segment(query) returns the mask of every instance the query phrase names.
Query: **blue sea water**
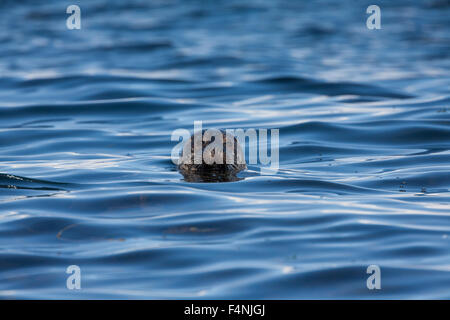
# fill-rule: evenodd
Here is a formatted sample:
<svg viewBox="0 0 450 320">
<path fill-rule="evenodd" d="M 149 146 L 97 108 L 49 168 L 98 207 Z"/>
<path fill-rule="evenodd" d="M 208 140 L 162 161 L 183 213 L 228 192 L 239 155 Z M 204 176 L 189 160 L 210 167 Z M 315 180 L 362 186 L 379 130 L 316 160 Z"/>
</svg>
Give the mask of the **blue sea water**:
<svg viewBox="0 0 450 320">
<path fill-rule="evenodd" d="M 257 0 L 177 1 L 173 0 L 131 1 L 1 1 L 0 6 L 0 298 L 5 299 L 331 299 L 450 299 L 450 3 L 445 0 L 415 1 L 269 1 Z M 205 128 L 278 128 L 280 132 L 280 169 L 275 175 L 260 175 L 259 165 L 250 165 L 237 182 L 187 183 L 171 161 L 171 132 L 181 127 L 192 131 L 195 120 L 201 120 Z M 66 8 L 72 3 L 81 7 L 81 30 L 66 29 Z M 381 7 L 381 30 L 368 30 L 366 8 L 373 3 Z M 375 264 L 381 268 L 381 290 L 367 290 L 367 266 Z M 81 290 L 66 289 L 67 267 L 74 264 L 81 268 Z"/>
</svg>

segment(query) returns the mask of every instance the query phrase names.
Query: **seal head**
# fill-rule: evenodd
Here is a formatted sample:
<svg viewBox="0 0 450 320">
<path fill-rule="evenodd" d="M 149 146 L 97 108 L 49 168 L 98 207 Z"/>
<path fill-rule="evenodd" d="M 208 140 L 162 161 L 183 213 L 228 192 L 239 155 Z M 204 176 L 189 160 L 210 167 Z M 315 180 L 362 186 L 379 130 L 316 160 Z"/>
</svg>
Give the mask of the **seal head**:
<svg viewBox="0 0 450 320">
<path fill-rule="evenodd" d="M 184 144 L 178 164 L 178 169 L 184 177 L 185 181 L 192 182 L 222 182 L 237 181 L 242 179 L 235 176 L 241 171 L 247 169 L 244 153 L 236 137 L 221 130 L 211 129 L 196 133 Z"/>
</svg>

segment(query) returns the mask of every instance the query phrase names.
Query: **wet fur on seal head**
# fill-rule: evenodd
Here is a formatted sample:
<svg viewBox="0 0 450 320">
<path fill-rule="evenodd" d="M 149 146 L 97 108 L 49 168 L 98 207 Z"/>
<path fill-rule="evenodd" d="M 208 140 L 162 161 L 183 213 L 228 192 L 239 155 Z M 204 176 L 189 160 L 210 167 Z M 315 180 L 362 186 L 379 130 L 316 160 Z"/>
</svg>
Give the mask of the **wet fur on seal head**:
<svg viewBox="0 0 450 320">
<path fill-rule="evenodd" d="M 239 172 L 247 168 L 243 151 L 236 137 L 221 130 L 215 130 L 211 132 L 210 130 L 204 130 L 194 134 L 184 145 L 179 159 L 178 170 L 182 173 L 186 180 L 194 180 L 192 176 L 199 175 L 203 177 L 211 177 L 209 178 L 219 177 L 219 181 L 234 181 L 235 179 L 230 180 L 223 177 L 234 176 Z M 195 155 L 195 145 L 196 141 L 200 150 Z M 216 142 L 216 136 L 221 137 L 222 141 L 218 138 Z M 197 141 L 195 137 L 197 134 Z"/>
</svg>

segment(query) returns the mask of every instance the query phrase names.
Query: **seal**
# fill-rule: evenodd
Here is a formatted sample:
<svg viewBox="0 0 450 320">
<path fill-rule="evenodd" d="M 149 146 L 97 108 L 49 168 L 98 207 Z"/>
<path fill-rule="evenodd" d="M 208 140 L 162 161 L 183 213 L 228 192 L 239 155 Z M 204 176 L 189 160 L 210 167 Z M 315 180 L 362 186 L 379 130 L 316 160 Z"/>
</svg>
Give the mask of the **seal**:
<svg viewBox="0 0 450 320">
<path fill-rule="evenodd" d="M 183 146 L 178 164 L 178 169 L 184 177 L 185 181 L 192 182 L 228 182 L 242 180 L 236 175 L 241 171 L 247 169 L 244 153 L 236 137 L 221 130 L 211 129 L 193 134 Z M 196 142 L 198 146 L 197 154 L 195 151 Z"/>
</svg>

